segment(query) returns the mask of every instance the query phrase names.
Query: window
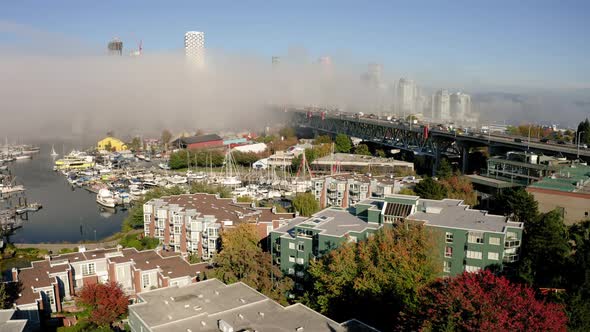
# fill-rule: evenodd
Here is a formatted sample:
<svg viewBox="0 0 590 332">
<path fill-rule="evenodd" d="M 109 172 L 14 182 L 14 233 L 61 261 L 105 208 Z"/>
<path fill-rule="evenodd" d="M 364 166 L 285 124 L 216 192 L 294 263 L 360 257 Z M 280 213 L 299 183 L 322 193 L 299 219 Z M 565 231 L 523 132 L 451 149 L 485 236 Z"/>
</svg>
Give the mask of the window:
<svg viewBox="0 0 590 332">
<path fill-rule="evenodd" d="M 453 233 L 449 232 L 446 232 L 446 243 L 453 243 Z"/>
<path fill-rule="evenodd" d="M 289 256 L 289 262 L 290 262 L 294 263 L 295 261 L 295 257 L 293 256 Z"/>
<path fill-rule="evenodd" d="M 159 209 L 157 211 L 157 217 L 160 218 L 164 219 L 167 218 L 167 210 Z"/>
<path fill-rule="evenodd" d="M 175 225 L 173 231 L 176 234 L 180 234 L 181 232 L 181 226 Z"/>
<path fill-rule="evenodd" d="M 144 204 L 143 207 L 143 209 L 144 213 L 149 214 L 147 213 L 152 213 L 152 206 L 148 204 Z"/>
<path fill-rule="evenodd" d="M 509 240 L 513 239 L 517 239 L 517 233 L 515 232 L 508 231 L 506 237 Z"/>
<path fill-rule="evenodd" d="M 295 272 L 294 268 L 289 268 L 288 270 L 288 274 L 291 275 L 293 275 Z"/>
<path fill-rule="evenodd" d="M 300 251 L 304 251 L 304 244 L 303 242 L 299 242 L 297 246 L 297 250 Z"/>
<path fill-rule="evenodd" d="M 48 290 L 44 293 L 46 293 L 47 298 L 50 305 L 54 305 L 55 303 L 55 299 L 53 290 Z"/>
<path fill-rule="evenodd" d="M 297 258 L 297 264 L 303 265 L 304 263 L 304 258 Z"/>
<path fill-rule="evenodd" d="M 468 236 L 468 242 L 471 243 L 483 244 L 484 242 L 483 237 L 483 233 L 479 232 L 470 232 Z"/>
<path fill-rule="evenodd" d="M 500 245 L 500 240 L 502 240 L 498 237 L 490 237 L 489 240 L 489 244 L 492 245 Z"/>
<path fill-rule="evenodd" d="M 142 277 L 142 282 L 143 288 L 146 288 L 150 286 L 150 278 L 149 274 L 143 274 Z"/>
<path fill-rule="evenodd" d="M 295 243 L 291 242 L 289 244 L 289 249 L 295 249 Z"/>
<path fill-rule="evenodd" d="M 444 261 L 443 264 L 443 271 L 447 273 L 450 273 L 451 271 L 452 263 L 449 261 Z"/>
<path fill-rule="evenodd" d="M 95 274 L 95 263 L 90 263 L 82 265 L 82 275 L 85 276 L 91 275 Z"/>
<path fill-rule="evenodd" d="M 151 214 L 144 214 L 144 223 L 150 223 L 151 219 Z"/>
<path fill-rule="evenodd" d="M 173 219 L 175 224 L 181 224 L 182 222 L 182 216 L 178 215 L 174 215 Z"/>
<path fill-rule="evenodd" d="M 480 267 L 467 265 L 465 267 L 465 271 L 468 272 L 472 273 L 477 272 L 482 269 Z"/>
<path fill-rule="evenodd" d="M 488 259 L 491 260 L 499 260 L 499 253 L 495 252 L 488 252 Z"/>
<path fill-rule="evenodd" d="M 482 252 L 478 251 L 475 251 L 467 250 L 466 254 L 467 258 L 474 259 L 482 259 Z"/>
<path fill-rule="evenodd" d="M 445 248 L 445 257 L 450 258 L 452 257 L 453 252 L 453 248 L 448 246 L 446 247 Z"/>
</svg>

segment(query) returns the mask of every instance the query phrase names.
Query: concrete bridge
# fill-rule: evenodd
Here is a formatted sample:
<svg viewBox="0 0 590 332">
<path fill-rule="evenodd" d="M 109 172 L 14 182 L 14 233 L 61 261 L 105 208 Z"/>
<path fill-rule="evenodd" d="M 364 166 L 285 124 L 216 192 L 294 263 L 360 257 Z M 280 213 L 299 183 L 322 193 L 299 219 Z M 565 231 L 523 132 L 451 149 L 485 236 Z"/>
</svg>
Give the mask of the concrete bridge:
<svg viewBox="0 0 590 332">
<path fill-rule="evenodd" d="M 515 150 L 528 151 L 550 155 L 560 155 L 569 159 L 575 159 L 579 155 L 580 159 L 590 161 L 590 149 L 577 149 L 576 145 L 566 144 L 543 143 L 536 139 L 520 138 L 503 135 L 482 134 L 478 133 L 462 134 L 427 127 L 423 124 L 407 124 L 380 119 L 360 118 L 355 117 L 351 114 L 341 113 L 337 115 L 324 112 L 309 112 L 301 110 L 289 110 L 293 124 L 301 128 L 307 128 L 318 133 L 325 133 L 333 135 L 340 133 L 393 148 L 412 152 L 416 155 L 424 155 L 434 158 L 434 169 L 436 169 L 442 156 L 461 158 L 463 172 L 467 171 L 468 154 L 470 149 L 474 147 L 488 147 L 491 155 L 504 151 Z"/>
</svg>

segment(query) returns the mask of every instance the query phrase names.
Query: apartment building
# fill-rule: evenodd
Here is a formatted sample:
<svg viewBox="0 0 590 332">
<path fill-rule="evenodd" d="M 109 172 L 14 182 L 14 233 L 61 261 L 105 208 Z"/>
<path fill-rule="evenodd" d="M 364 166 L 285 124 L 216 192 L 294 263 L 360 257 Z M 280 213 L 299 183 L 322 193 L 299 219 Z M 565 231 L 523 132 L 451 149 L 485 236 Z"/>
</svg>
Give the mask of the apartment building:
<svg viewBox="0 0 590 332">
<path fill-rule="evenodd" d="M 7 284 L 19 286 L 19 293 L 14 305 L 20 318 L 28 319 L 33 326 L 39 323 L 41 318 L 53 312 L 60 312 L 84 285 L 114 281 L 120 284 L 125 293 L 133 299 L 140 293 L 157 288 L 173 285 L 185 285 L 198 281 L 200 274 L 208 269 L 208 263 L 190 264 L 178 254 L 172 255 L 162 252 L 153 250 L 139 251 L 133 248 L 100 249 L 87 251 L 81 246 L 79 252 L 54 256 L 47 256 L 45 260 L 36 261 L 31 263 L 31 267 L 19 269 L 12 268 L 12 281 Z"/>
<path fill-rule="evenodd" d="M 351 206 L 361 201 L 374 196 L 381 197 L 399 192 L 401 186 L 401 182 L 392 177 L 373 177 L 365 175 L 349 173 L 351 174 L 341 174 L 331 175 L 313 179 L 312 184 L 313 193 L 321 208 L 330 206 L 346 208 Z"/>
<path fill-rule="evenodd" d="M 144 232 L 146 236 L 158 238 L 163 245 L 183 254 L 197 254 L 204 259 L 207 260 L 214 256 L 220 246 L 220 233 L 223 229 L 243 223 L 255 224 L 262 241 L 272 230 L 278 227 L 281 220 L 287 220 L 292 218 L 294 214 L 286 213 L 277 213 L 274 208 L 257 208 L 247 203 L 238 203 L 233 199 L 229 198 L 225 199 L 211 194 L 204 194 L 200 193 L 162 197 L 158 199 L 153 199 L 145 203 L 143 207 L 144 213 Z"/>
<path fill-rule="evenodd" d="M 222 332 L 239 331 L 344 331 L 373 332 L 378 331 L 354 319 L 342 323 L 338 323 L 299 303 L 285 307 L 241 282 L 227 285 L 216 279 L 210 279 L 199 283 L 183 286 L 173 286 L 139 294 L 139 302 L 129 307 L 129 325 L 132 332 L 183 331 L 195 332 L 200 331 L 218 331 Z"/>
<path fill-rule="evenodd" d="M 444 275 L 451 276 L 467 271 L 472 272 L 491 266 L 502 268 L 504 264 L 518 261 L 522 235 L 523 223 L 514 222 L 505 216 L 492 215 L 485 211 L 472 209 L 460 200 L 451 199 L 435 200 L 421 199 L 417 196 L 399 195 L 389 195 L 382 198 L 367 198 L 349 209 L 327 208 L 308 218 L 298 217 L 271 232 L 271 252 L 275 263 L 279 265 L 284 273 L 298 277 L 304 277 L 304 272 L 310 260 L 318 257 L 348 241 L 357 241 L 365 239 L 384 225 L 392 225 L 408 222 L 420 223 L 426 226 L 435 240 Z"/>
</svg>

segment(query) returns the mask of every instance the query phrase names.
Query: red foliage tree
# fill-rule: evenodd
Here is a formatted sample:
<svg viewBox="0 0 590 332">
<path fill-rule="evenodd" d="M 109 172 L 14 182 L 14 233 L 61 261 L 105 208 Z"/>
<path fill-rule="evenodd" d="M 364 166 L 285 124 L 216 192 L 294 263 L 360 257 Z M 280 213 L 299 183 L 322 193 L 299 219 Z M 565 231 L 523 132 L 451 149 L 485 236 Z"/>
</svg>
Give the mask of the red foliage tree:
<svg viewBox="0 0 590 332">
<path fill-rule="evenodd" d="M 504 277 L 499 277 L 486 270 L 478 273 L 465 273 L 454 278 L 440 279 L 422 291 L 422 304 L 415 317 L 409 320 L 418 325 L 413 327 L 420 330 L 499 331 L 566 331 L 567 318 L 563 306 L 536 299 L 534 292 L 530 287 L 512 283 Z"/>
<path fill-rule="evenodd" d="M 99 326 L 109 326 L 116 321 L 127 312 L 129 299 L 117 283 L 113 281 L 111 281 L 105 284 L 88 284 L 83 287 L 79 295 L 78 303 L 89 308 L 90 310 L 90 314 L 89 321 Z"/>
</svg>

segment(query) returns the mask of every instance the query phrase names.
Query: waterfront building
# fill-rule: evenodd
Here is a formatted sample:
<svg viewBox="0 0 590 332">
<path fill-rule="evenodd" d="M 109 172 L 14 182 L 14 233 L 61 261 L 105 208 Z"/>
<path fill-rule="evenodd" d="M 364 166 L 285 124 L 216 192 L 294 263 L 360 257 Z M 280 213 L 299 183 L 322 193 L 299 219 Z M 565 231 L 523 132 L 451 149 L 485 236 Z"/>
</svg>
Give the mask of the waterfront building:
<svg viewBox="0 0 590 332">
<path fill-rule="evenodd" d="M 185 53 L 188 62 L 196 65 L 199 67 L 203 67 L 205 62 L 205 41 L 204 32 L 193 31 L 189 31 L 185 33 L 184 41 Z"/>
<path fill-rule="evenodd" d="M 176 148 L 185 149 L 190 149 L 213 148 L 220 147 L 224 146 L 224 141 L 219 135 L 215 134 L 208 134 L 204 135 L 185 137 L 180 137 L 174 140 L 169 145 Z"/>
<path fill-rule="evenodd" d="M 342 171 L 370 172 L 372 170 L 376 172 L 389 173 L 393 173 L 397 171 L 410 172 L 414 170 L 414 164 L 411 162 L 396 160 L 392 158 L 387 158 L 353 154 L 341 153 L 335 153 L 318 159 L 314 160 L 311 165 L 314 169 L 323 170 L 329 170 L 337 168 Z"/>
<path fill-rule="evenodd" d="M 116 151 L 120 151 L 127 150 L 128 148 L 126 144 L 121 140 L 110 136 L 108 136 L 97 142 L 97 149 L 99 150 Z"/>
<path fill-rule="evenodd" d="M 511 263 L 517 261 L 522 237 L 523 224 L 511 220 L 507 217 L 490 214 L 486 211 L 472 209 L 460 200 L 451 199 L 435 200 L 421 199 L 417 196 L 399 195 L 390 195 L 383 198 L 367 198 L 349 209 L 327 208 L 308 218 L 297 217 L 271 232 L 270 245 L 273 261 L 278 264 L 283 272 L 294 276 L 296 282 L 303 277 L 310 260 L 318 258 L 346 242 L 354 242 L 366 239 L 385 225 L 391 226 L 406 222 L 420 223 L 432 232 L 433 239 L 436 243 L 437 253 L 443 275 L 450 276 L 462 273 L 463 271 L 474 272 L 489 266 L 503 267 L 504 263 Z"/>
<path fill-rule="evenodd" d="M 240 282 L 227 285 L 217 279 L 209 279 L 192 285 L 169 287 L 140 294 L 140 302 L 129 306 L 129 326 L 132 332 L 183 331 L 220 331 L 224 332 L 237 331 L 342 331 L 375 332 L 376 330 L 354 319 L 341 323 L 336 322 L 302 304 L 298 303 L 285 307 L 245 284 Z"/>
<path fill-rule="evenodd" d="M 398 193 L 401 188 L 401 182 L 392 177 L 374 177 L 366 175 L 347 173 L 341 174 L 329 175 L 312 179 L 312 192 L 319 203 L 321 209 L 329 206 L 347 208 L 367 198 L 375 196 L 380 197 L 391 194 Z"/>
<path fill-rule="evenodd" d="M 244 223 L 249 223 L 256 226 L 261 240 L 267 237 L 270 231 L 279 227 L 280 221 L 294 218 L 292 213 L 277 213 L 274 208 L 265 208 L 255 207 L 248 203 L 237 203 L 233 198 L 223 198 L 210 194 L 184 194 L 186 195 L 167 196 L 146 202 L 143 207 L 144 215 L 144 235 L 158 238 L 163 245 L 174 251 L 184 254 L 196 254 L 206 260 L 214 256 L 220 245 L 220 234 L 222 230 Z"/>
<path fill-rule="evenodd" d="M 433 95 L 432 100 L 432 116 L 434 120 L 447 121 L 451 119 L 450 108 L 450 98 L 449 94 L 447 90 L 442 89 L 438 91 Z"/>
<path fill-rule="evenodd" d="M 534 196 L 539 205 L 540 212 L 548 212 L 557 209 L 561 212 L 565 223 L 570 225 L 581 221 L 590 219 L 590 166 L 574 163 L 560 167 L 558 171 L 528 186 L 526 190 Z"/>
<path fill-rule="evenodd" d="M 134 248 L 123 248 L 88 250 L 81 246 L 78 252 L 53 256 L 47 256 L 45 260 L 35 261 L 27 268 L 12 268 L 12 280 L 6 285 L 20 285 L 20 291 L 13 306 L 17 309 L 17 317 L 27 319 L 32 326 L 38 325 L 42 318 L 54 312 L 61 312 L 83 286 L 87 284 L 103 283 L 113 281 L 119 283 L 125 293 L 135 300 L 138 294 L 147 291 L 162 287 L 174 285 L 185 285 L 198 281 L 201 274 L 208 269 L 208 263 L 190 264 L 179 255 L 172 255 L 166 252 L 152 250 L 138 251 Z"/>
<path fill-rule="evenodd" d="M 119 39 L 115 37 L 110 41 L 109 42 L 107 46 L 109 56 L 110 55 L 117 55 L 122 56 L 123 50 L 123 42 Z"/>
<path fill-rule="evenodd" d="M 401 78 L 397 86 L 397 110 L 398 114 L 407 115 L 412 114 L 416 112 L 417 88 L 413 80 Z"/>
<path fill-rule="evenodd" d="M 472 112 L 471 109 L 471 98 L 468 94 L 460 93 L 462 92 L 457 92 L 450 95 L 449 101 L 450 105 L 450 118 L 456 121 L 460 121 L 464 120 L 468 117 L 470 117 Z"/>
</svg>

